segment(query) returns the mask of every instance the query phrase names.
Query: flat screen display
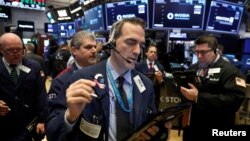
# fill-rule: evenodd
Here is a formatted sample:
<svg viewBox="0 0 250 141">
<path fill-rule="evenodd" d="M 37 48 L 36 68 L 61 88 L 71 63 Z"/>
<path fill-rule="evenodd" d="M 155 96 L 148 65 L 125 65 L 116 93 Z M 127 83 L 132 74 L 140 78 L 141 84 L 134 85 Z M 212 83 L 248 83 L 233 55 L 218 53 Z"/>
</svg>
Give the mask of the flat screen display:
<svg viewBox="0 0 250 141">
<path fill-rule="evenodd" d="M 6 19 L 10 19 L 11 15 L 11 11 L 10 8 L 2 6 L 0 6 L 0 18 Z"/>
<path fill-rule="evenodd" d="M 250 53 L 250 38 L 246 38 L 245 40 L 244 47 L 244 53 Z"/>
<path fill-rule="evenodd" d="M 79 2 L 76 2 L 74 3 L 69 6 L 71 15 L 72 15 L 72 18 L 75 19 L 79 18 L 79 17 L 83 16 L 83 10 Z"/>
<path fill-rule="evenodd" d="M 244 7 L 239 5 L 225 2 L 215 1 L 211 1 L 211 5 L 209 11 L 208 18 L 206 26 L 206 30 L 209 31 L 225 33 L 232 34 L 237 34 L 240 25 L 242 14 L 244 10 Z"/>
<path fill-rule="evenodd" d="M 206 0 L 154 0 L 153 3 L 153 15 L 152 28 L 160 28 L 158 29 L 166 28 L 170 28 L 170 29 L 174 28 L 192 30 L 202 30 L 203 28 L 204 17 Z"/>
<path fill-rule="evenodd" d="M 100 5 L 95 7 L 94 7 L 90 9 L 84 11 L 84 15 L 86 23 L 87 29 L 87 30 L 91 31 L 104 30 L 104 26 L 103 11 L 102 5 Z"/>
<path fill-rule="evenodd" d="M 54 8 L 54 12 L 58 22 L 60 22 L 71 21 L 72 19 L 71 14 L 69 8 L 70 7 L 63 7 L 55 9 Z"/>
<path fill-rule="evenodd" d="M 244 4 L 245 0 L 219 0 L 222 1 L 229 2 L 242 5 Z"/>
<path fill-rule="evenodd" d="M 75 23 L 73 22 L 69 22 L 65 23 L 58 23 L 58 31 L 59 37 L 65 38 L 69 38 L 73 36 L 75 32 Z"/>
<path fill-rule="evenodd" d="M 21 31 L 34 32 L 35 28 L 34 26 L 34 22 L 32 21 L 18 21 L 17 24 L 18 30 Z"/>
<path fill-rule="evenodd" d="M 46 5 L 46 0 L 0 0 L 0 5 L 14 7 L 21 8 L 30 9 L 41 10 L 45 10 L 46 8 L 45 9 Z"/>
<path fill-rule="evenodd" d="M 58 24 L 54 23 L 56 24 L 46 23 L 44 23 L 45 28 L 44 26 L 45 32 L 46 33 L 57 33 L 58 31 Z"/>
<path fill-rule="evenodd" d="M 149 24 L 148 5 L 148 0 L 133 0 L 131 1 L 123 1 L 119 2 L 107 3 L 105 4 L 106 16 L 106 21 L 107 29 L 111 29 L 112 24 L 117 21 L 121 20 L 125 18 L 138 17 L 142 19 L 147 23 L 147 28 Z"/>
<path fill-rule="evenodd" d="M 56 18 L 54 14 L 54 11 L 52 10 L 50 10 L 46 12 L 46 15 L 50 23 L 55 23 L 56 22 Z"/>
</svg>

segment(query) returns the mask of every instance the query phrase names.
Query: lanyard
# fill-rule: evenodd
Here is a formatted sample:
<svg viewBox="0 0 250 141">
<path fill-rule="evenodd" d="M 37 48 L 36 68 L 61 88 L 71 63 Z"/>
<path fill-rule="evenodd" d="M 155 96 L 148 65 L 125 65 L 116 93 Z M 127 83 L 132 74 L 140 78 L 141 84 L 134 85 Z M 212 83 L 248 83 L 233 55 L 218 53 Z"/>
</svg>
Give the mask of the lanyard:
<svg viewBox="0 0 250 141">
<path fill-rule="evenodd" d="M 123 110 L 127 112 L 131 112 L 132 110 L 133 101 L 132 96 L 133 84 L 130 88 L 129 93 L 127 98 L 128 104 L 129 105 L 128 109 L 126 108 L 122 99 L 119 91 L 112 75 L 111 72 L 110 66 L 109 66 L 107 62 L 107 66 L 106 64 L 108 79 L 110 80 L 112 88 L 113 88 L 115 96 L 116 96 L 116 100 L 117 99 L 119 104 Z"/>
</svg>

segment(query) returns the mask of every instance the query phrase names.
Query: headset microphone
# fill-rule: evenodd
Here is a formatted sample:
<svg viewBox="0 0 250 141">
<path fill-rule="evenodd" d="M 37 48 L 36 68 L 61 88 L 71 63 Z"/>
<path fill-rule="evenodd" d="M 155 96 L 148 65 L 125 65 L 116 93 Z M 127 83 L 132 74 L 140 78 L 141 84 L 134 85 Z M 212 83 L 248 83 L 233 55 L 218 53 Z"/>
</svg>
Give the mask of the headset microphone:
<svg viewBox="0 0 250 141">
<path fill-rule="evenodd" d="M 122 56 L 118 50 L 116 50 L 115 45 L 115 41 L 113 41 L 115 40 L 111 41 L 103 45 L 103 49 L 112 49 L 121 56 L 124 60 L 130 64 L 131 64 L 131 61 Z"/>
</svg>

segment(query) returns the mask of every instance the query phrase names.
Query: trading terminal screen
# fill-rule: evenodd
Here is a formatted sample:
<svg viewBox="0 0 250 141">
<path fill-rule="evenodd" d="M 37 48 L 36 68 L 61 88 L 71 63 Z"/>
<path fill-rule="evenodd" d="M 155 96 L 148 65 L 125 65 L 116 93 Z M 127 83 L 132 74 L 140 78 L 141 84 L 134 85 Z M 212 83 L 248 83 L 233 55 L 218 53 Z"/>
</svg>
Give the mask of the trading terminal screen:
<svg viewBox="0 0 250 141">
<path fill-rule="evenodd" d="M 106 11 L 106 21 L 107 29 L 110 29 L 113 23 L 117 21 L 121 20 L 125 18 L 138 17 L 142 19 L 147 23 L 147 28 L 148 26 L 148 0 L 134 0 L 132 1 L 125 1 L 110 3 L 106 3 L 105 7 Z"/>
<path fill-rule="evenodd" d="M 153 3 L 153 19 L 152 28 L 157 28 L 161 29 L 162 28 L 175 28 L 191 30 L 202 30 L 203 28 L 204 17 L 206 0 L 154 0 Z"/>
<path fill-rule="evenodd" d="M 207 23 L 206 28 L 207 31 L 211 31 L 224 33 L 237 34 L 239 28 L 242 15 L 244 8 L 244 7 L 239 5 L 230 3 L 215 1 L 211 1 L 211 4 L 209 12 L 208 19 Z"/>
</svg>

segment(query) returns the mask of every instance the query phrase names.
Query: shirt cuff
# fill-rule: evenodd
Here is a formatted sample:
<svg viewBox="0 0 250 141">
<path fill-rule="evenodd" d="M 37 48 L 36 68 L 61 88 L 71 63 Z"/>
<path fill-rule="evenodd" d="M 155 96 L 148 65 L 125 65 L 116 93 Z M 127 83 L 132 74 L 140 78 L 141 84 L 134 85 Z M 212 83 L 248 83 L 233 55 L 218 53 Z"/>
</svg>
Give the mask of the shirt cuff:
<svg viewBox="0 0 250 141">
<path fill-rule="evenodd" d="M 76 124 L 77 120 L 73 123 L 70 123 L 67 121 L 66 114 L 64 114 L 64 120 L 66 127 L 69 132 L 73 130 L 74 125 Z"/>
</svg>

